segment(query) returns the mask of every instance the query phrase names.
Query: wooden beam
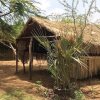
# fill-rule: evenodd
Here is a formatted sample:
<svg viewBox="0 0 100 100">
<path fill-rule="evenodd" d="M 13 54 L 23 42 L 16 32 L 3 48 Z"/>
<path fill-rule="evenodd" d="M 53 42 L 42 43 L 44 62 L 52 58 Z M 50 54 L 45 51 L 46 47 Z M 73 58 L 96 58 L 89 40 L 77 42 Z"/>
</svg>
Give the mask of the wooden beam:
<svg viewBox="0 0 100 100">
<path fill-rule="evenodd" d="M 51 36 L 33 36 L 34 39 L 34 37 L 38 37 L 49 38 L 60 38 L 60 36 L 53 35 Z M 33 37 L 31 36 L 26 36 L 28 37 L 22 37 L 15 40 L 27 39 L 31 39 Z"/>
<path fill-rule="evenodd" d="M 16 63 L 16 73 L 18 73 L 18 50 L 17 41 L 16 43 L 16 57 L 15 55 Z"/>
<path fill-rule="evenodd" d="M 33 60 L 33 53 L 32 49 L 33 45 L 32 44 L 33 38 L 30 39 L 29 50 L 29 79 L 32 80 L 32 72 Z"/>
<path fill-rule="evenodd" d="M 33 36 L 34 37 L 46 37 L 44 38 L 48 37 L 46 38 L 50 37 L 52 38 L 53 37 L 60 37 L 58 36 L 53 35 L 51 36 Z M 29 37 L 20 37 L 23 38 L 32 38 L 32 36 L 31 36 Z"/>
</svg>

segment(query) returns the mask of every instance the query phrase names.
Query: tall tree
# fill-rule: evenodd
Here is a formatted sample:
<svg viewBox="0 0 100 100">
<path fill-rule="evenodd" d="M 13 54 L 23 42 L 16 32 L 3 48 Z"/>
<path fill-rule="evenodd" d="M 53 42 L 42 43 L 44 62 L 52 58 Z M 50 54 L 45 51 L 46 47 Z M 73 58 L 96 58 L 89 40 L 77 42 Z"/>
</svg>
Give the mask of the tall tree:
<svg viewBox="0 0 100 100">
<path fill-rule="evenodd" d="M 34 4 L 38 2 L 36 2 L 33 0 L 28 1 L 30 0 L 0 0 L 0 28 L 3 33 L 8 33 L 3 31 L 7 31 L 11 33 L 12 33 L 11 31 L 13 30 L 14 31 L 12 26 L 20 22 L 21 25 L 25 19 L 26 21 L 26 17 L 27 19 L 30 15 L 32 16 L 34 15 L 39 16 L 40 12 L 40 10 L 36 8 Z M 12 29 L 9 29 L 10 28 Z"/>
<path fill-rule="evenodd" d="M 9 43 L 8 48 L 9 46 L 12 50 L 13 49 L 11 43 L 14 43 L 15 41 L 16 36 L 19 32 L 20 29 L 21 31 L 22 26 L 29 16 L 40 16 L 41 12 L 35 5 L 35 3 L 39 3 L 33 0 L 0 0 L 0 42 L 4 44 L 5 46 L 5 41 L 7 41 Z"/>
</svg>

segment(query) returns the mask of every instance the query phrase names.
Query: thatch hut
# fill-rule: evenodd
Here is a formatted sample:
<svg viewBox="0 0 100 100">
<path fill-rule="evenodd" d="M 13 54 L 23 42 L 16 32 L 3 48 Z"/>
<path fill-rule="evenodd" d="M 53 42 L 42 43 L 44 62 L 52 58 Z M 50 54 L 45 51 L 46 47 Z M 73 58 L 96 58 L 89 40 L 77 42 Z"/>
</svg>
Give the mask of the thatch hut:
<svg viewBox="0 0 100 100">
<path fill-rule="evenodd" d="M 71 31 L 72 33 L 73 26 L 71 25 L 58 22 L 54 22 L 46 19 L 34 17 L 33 19 L 31 16 L 27 22 L 19 37 L 16 40 L 16 49 L 17 53 L 16 58 L 16 71 L 18 71 L 18 56 L 20 55 L 21 58 L 23 63 L 24 69 L 25 72 L 25 66 L 24 64 L 29 57 L 29 63 L 30 79 L 33 77 L 31 77 L 32 71 L 33 55 L 34 57 L 36 53 L 46 55 L 47 52 L 33 36 L 37 34 L 38 36 L 42 37 L 46 37 L 51 41 L 55 39 L 56 36 L 58 38 L 66 32 L 70 34 L 72 34 Z M 99 29 L 96 27 L 92 25 L 88 25 L 85 30 L 83 36 L 83 40 L 85 45 L 90 42 L 91 46 L 88 50 L 87 53 L 89 56 L 84 56 L 83 59 L 86 64 L 87 64 L 88 68 L 87 68 L 88 70 L 85 69 L 81 71 L 80 72 L 81 68 L 77 69 L 79 75 L 79 79 L 85 78 L 89 77 L 93 75 L 97 75 L 97 74 L 100 69 L 100 38 Z M 75 72 L 73 75 L 74 76 Z M 78 28 L 78 25 L 77 26 Z"/>
</svg>

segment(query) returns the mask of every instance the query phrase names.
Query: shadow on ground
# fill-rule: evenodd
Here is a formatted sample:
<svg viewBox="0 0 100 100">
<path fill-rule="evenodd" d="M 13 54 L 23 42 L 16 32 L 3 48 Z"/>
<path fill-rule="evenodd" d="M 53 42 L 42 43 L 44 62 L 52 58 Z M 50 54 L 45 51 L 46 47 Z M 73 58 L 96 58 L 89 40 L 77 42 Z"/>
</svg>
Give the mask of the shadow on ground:
<svg viewBox="0 0 100 100">
<path fill-rule="evenodd" d="M 24 74 L 23 71 L 24 70 L 19 70 L 19 71 L 16 75 L 22 80 L 26 80 L 33 83 L 40 84 L 47 88 L 53 88 L 54 82 L 54 81 L 51 74 L 47 69 L 35 70 L 32 71 L 32 80 L 29 80 L 29 73 L 27 68 L 27 70 Z"/>
</svg>

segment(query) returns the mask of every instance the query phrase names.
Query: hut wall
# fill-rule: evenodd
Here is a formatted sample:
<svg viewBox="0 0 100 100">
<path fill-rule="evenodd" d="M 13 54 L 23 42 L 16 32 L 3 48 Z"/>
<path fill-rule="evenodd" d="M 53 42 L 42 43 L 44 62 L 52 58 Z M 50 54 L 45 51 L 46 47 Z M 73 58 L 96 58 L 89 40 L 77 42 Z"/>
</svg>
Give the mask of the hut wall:
<svg viewBox="0 0 100 100">
<path fill-rule="evenodd" d="M 100 45 L 86 44 L 88 45 L 84 44 L 83 47 L 86 48 L 85 52 L 86 54 L 83 55 L 96 56 L 100 56 Z"/>
<path fill-rule="evenodd" d="M 83 79 L 92 77 L 98 75 L 98 74 L 100 70 L 100 57 L 98 56 L 88 56 L 90 57 L 84 56 L 82 59 L 84 64 L 86 64 L 86 66 L 81 66 L 77 64 L 74 64 L 73 68 L 72 69 L 71 74 L 72 78 Z"/>
</svg>

